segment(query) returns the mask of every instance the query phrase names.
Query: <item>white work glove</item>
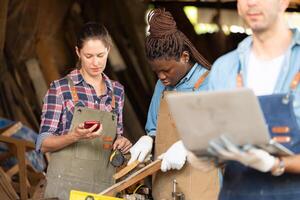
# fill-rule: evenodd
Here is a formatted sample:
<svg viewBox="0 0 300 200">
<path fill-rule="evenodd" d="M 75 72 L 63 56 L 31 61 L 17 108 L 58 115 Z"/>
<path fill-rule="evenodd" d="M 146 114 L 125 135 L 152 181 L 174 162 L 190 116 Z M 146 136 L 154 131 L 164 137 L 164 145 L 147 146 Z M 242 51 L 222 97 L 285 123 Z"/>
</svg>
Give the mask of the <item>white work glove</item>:
<svg viewBox="0 0 300 200">
<path fill-rule="evenodd" d="M 213 158 L 205 157 L 198 157 L 193 153 L 189 151 L 187 151 L 187 159 L 190 164 L 195 168 L 200 170 L 204 172 L 207 172 L 212 170 L 216 168 Z"/>
<path fill-rule="evenodd" d="M 184 165 L 186 160 L 187 152 L 181 140 L 175 143 L 164 153 L 158 157 L 158 158 L 162 160 L 161 169 L 161 171 L 165 172 L 171 169 L 175 169 L 180 170 L 183 166 Z"/>
<path fill-rule="evenodd" d="M 143 162 L 148 154 L 151 152 L 153 144 L 153 139 L 149 136 L 145 136 L 147 135 L 143 136 L 132 146 L 130 150 L 131 156 L 130 160 L 129 160 L 127 165 L 128 165 L 137 160 L 140 162 Z"/>
<path fill-rule="evenodd" d="M 221 136 L 219 142 L 211 141 L 210 144 L 210 151 L 215 153 L 220 159 L 237 161 L 243 164 L 244 165 L 252 168 L 262 172 L 266 172 L 271 171 L 272 167 L 275 165 L 276 159 L 266 151 L 250 146 L 246 149 L 242 149 L 238 147 L 234 144 L 228 139 L 224 136 Z"/>
</svg>

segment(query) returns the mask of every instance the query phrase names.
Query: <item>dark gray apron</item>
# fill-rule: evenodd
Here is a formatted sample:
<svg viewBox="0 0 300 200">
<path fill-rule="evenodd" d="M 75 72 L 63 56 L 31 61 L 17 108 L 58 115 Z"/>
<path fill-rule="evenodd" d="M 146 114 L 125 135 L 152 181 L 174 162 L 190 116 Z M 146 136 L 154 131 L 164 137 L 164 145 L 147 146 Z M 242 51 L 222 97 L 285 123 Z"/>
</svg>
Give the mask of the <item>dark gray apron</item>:
<svg viewBox="0 0 300 200">
<path fill-rule="evenodd" d="M 112 145 L 116 135 L 117 120 L 115 114 L 112 112 L 107 112 L 84 107 L 78 103 L 78 96 L 73 82 L 68 78 L 72 96 L 75 106 L 74 113 L 70 130 L 71 130 L 79 124 L 87 120 L 99 120 L 103 126 L 102 137 L 88 140 L 83 140 L 70 145 L 58 151 L 51 153 L 51 159 L 47 171 L 47 184 L 45 194 L 45 198 L 57 197 L 62 200 L 69 200 L 70 190 L 76 190 L 94 193 L 98 193 L 114 184 L 115 182 L 112 176 L 115 172 L 115 168 L 109 163 L 109 158 L 111 153 Z M 114 95 L 112 95 L 112 108 L 115 108 L 115 104 Z"/>
</svg>

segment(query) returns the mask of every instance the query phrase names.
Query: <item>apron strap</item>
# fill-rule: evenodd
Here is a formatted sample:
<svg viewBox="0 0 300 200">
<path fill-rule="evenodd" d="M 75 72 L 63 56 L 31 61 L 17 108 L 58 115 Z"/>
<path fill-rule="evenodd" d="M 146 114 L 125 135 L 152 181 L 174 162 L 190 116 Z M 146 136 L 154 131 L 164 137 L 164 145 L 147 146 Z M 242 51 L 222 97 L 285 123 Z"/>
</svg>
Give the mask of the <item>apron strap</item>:
<svg viewBox="0 0 300 200">
<path fill-rule="evenodd" d="M 210 71 L 206 71 L 206 72 L 202 74 L 194 85 L 193 90 L 194 91 L 198 89 L 202 84 L 206 78 L 208 76 Z M 166 87 L 165 86 L 164 91 L 166 91 Z M 162 94 L 163 96 L 163 93 Z"/>
<path fill-rule="evenodd" d="M 73 102 L 74 100 L 74 105 L 76 105 L 78 103 L 79 99 L 76 88 L 74 85 L 74 84 L 70 77 L 66 76 L 67 79 L 70 87 L 70 91 L 72 96 Z"/>
<path fill-rule="evenodd" d="M 199 88 L 204 81 L 208 75 L 210 71 L 206 71 L 205 73 L 200 76 L 200 77 L 194 85 L 194 88 L 193 89 L 195 90 Z"/>
<path fill-rule="evenodd" d="M 112 97 L 111 106 L 113 110 L 115 109 L 116 105 L 115 99 L 114 90 L 112 92 Z"/>
<path fill-rule="evenodd" d="M 238 71 L 236 79 L 236 84 L 237 88 L 242 88 L 244 86 L 242 73 L 241 70 L 241 65 L 239 60 L 239 62 Z"/>
<path fill-rule="evenodd" d="M 236 84 L 237 88 L 240 88 L 244 86 L 242 73 L 241 64 L 239 60 L 238 70 L 237 71 Z M 290 85 L 290 92 L 295 90 L 299 84 L 300 80 L 300 71 L 298 71 L 294 77 Z"/>
<path fill-rule="evenodd" d="M 243 78 L 241 73 L 239 73 L 238 75 L 237 73 L 236 82 L 237 88 L 242 88 L 244 84 L 243 83 Z"/>
<path fill-rule="evenodd" d="M 300 72 L 298 71 L 296 75 L 294 77 L 292 82 L 290 86 L 290 89 L 293 91 L 296 89 L 299 84 L 300 78 Z"/>
<path fill-rule="evenodd" d="M 299 84 L 300 80 L 300 71 L 298 71 L 294 77 L 290 85 L 290 90 L 293 91 L 296 89 Z M 239 72 L 237 75 L 236 80 L 236 84 L 237 88 L 240 88 L 244 86 L 243 82 L 243 78 L 241 73 Z"/>
<path fill-rule="evenodd" d="M 74 106 L 75 105 L 78 103 L 79 99 L 76 88 L 71 78 L 67 76 L 66 77 L 67 79 L 69 84 L 71 95 L 74 102 Z M 112 97 L 111 106 L 113 110 L 116 108 L 116 103 L 115 99 L 114 90 L 112 90 Z"/>
</svg>

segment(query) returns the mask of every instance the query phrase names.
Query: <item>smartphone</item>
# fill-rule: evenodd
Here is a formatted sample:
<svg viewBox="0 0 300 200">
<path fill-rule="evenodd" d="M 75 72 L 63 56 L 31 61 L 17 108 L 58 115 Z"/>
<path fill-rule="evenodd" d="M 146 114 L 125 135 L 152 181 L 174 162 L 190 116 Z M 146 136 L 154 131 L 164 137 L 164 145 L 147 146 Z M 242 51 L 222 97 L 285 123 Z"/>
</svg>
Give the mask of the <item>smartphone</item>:
<svg viewBox="0 0 300 200">
<path fill-rule="evenodd" d="M 99 130 L 99 129 L 101 125 L 100 121 L 92 120 L 88 121 L 85 121 L 84 123 L 84 127 L 85 129 L 89 129 L 90 128 L 96 124 L 97 124 L 96 128 L 92 131 L 96 131 Z"/>
</svg>

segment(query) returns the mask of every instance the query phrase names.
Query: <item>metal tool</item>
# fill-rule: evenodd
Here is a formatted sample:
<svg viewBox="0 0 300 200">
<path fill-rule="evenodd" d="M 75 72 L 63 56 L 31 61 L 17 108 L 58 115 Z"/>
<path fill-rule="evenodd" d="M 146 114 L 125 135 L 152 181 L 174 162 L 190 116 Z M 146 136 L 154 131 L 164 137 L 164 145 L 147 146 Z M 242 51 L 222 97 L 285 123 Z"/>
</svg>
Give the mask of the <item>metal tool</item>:
<svg viewBox="0 0 300 200">
<path fill-rule="evenodd" d="M 117 149 L 113 151 L 110 157 L 110 163 L 115 167 L 119 167 L 124 163 L 125 159 L 125 158 L 121 151 Z"/>
<path fill-rule="evenodd" d="M 178 184 L 175 178 L 173 181 L 173 189 L 172 196 L 172 200 L 182 200 L 186 199 L 184 198 L 184 194 L 181 192 L 177 192 L 177 184 Z"/>
</svg>

